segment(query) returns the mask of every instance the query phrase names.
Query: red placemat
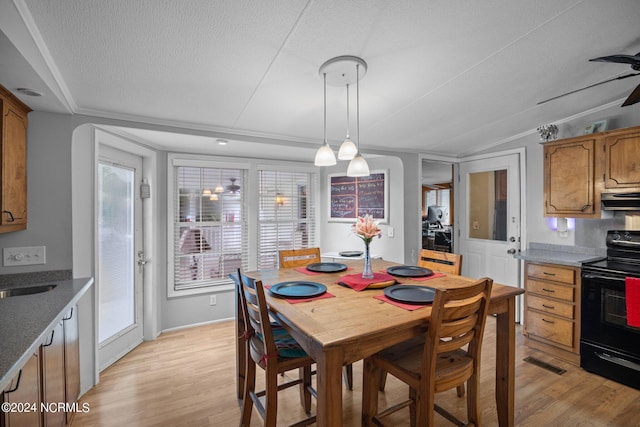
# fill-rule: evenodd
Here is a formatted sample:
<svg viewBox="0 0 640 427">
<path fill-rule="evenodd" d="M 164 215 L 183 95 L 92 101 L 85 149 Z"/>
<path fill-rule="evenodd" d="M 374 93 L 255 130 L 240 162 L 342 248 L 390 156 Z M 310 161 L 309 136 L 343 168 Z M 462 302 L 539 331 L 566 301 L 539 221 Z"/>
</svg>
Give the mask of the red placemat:
<svg viewBox="0 0 640 427">
<path fill-rule="evenodd" d="M 373 273 L 374 277 L 370 279 L 366 279 L 362 278 L 361 272 L 356 274 L 345 275 L 340 277 L 339 282 L 343 283 L 353 289 L 357 291 L 361 291 L 371 284 L 383 282 L 394 281 L 396 280 L 395 277 L 390 275 L 386 273 Z"/>
<path fill-rule="evenodd" d="M 640 278 L 627 277 L 625 280 L 626 295 L 625 296 L 626 302 L 627 324 L 634 327 L 640 327 Z"/>
<path fill-rule="evenodd" d="M 300 272 L 307 275 L 315 275 L 324 274 L 321 272 L 317 272 L 311 271 L 306 268 L 306 266 L 302 266 L 304 267 L 300 267 L 294 268 L 295 271 Z"/>
<path fill-rule="evenodd" d="M 281 298 L 292 304 L 306 302 L 312 301 L 320 299 L 323 299 L 335 297 L 336 296 L 328 292 L 326 292 L 318 296 L 307 298 Z M 266 288 L 264 289 L 270 289 L 271 285 L 267 286 L 263 286 Z"/>
<path fill-rule="evenodd" d="M 375 295 L 377 296 L 372 297 L 381 301 L 385 302 L 410 311 L 416 310 L 431 305 L 419 305 L 403 303 L 395 301 L 391 299 L 390 299 L 384 295 Z"/>
</svg>

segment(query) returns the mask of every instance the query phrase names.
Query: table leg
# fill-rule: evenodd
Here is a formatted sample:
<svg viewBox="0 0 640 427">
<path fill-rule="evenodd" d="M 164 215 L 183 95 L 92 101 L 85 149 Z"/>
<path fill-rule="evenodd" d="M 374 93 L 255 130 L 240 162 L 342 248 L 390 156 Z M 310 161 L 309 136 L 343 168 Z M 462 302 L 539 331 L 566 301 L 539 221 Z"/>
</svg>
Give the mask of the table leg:
<svg viewBox="0 0 640 427">
<path fill-rule="evenodd" d="M 496 400 L 499 426 L 514 427 L 515 354 L 515 296 L 507 299 L 507 310 L 497 314 L 496 329 L 496 383 L 495 396 Z"/>
<path fill-rule="evenodd" d="M 341 352 L 336 351 L 327 351 L 314 357 L 316 361 L 317 379 L 317 426 L 342 426 L 342 361 Z"/>
</svg>

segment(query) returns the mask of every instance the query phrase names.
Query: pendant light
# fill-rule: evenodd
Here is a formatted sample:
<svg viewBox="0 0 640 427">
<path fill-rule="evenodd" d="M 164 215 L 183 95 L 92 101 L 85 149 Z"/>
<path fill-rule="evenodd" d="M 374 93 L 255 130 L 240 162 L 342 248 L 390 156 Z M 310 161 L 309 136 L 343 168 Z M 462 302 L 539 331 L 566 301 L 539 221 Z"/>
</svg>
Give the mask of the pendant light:
<svg viewBox="0 0 640 427">
<path fill-rule="evenodd" d="M 349 105 L 350 107 L 349 98 L 349 85 L 347 82 L 346 86 L 347 100 L 346 108 L 347 114 L 347 133 L 346 137 L 341 146 L 339 150 L 338 157 L 339 160 L 351 160 L 356 156 L 357 150 L 355 143 L 350 139 L 350 125 Z"/>
<path fill-rule="evenodd" d="M 350 162 L 347 171 L 347 176 L 354 177 L 359 177 L 366 176 L 370 175 L 369 167 L 366 161 L 362 156 L 359 150 L 360 135 L 359 120 L 359 68 L 360 64 L 356 62 L 356 75 L 357 101 L 356 105 L 357 117 L 357 151 L 355 156 Z"/>
<path fill-rule="evenodd" d="M 329 145 L 327 141 L 326 110 L 326 73 L 327 72 L 323 73 L 324 83 L 324 141 L 321 147 L 317 150 L 314 164 L 317 166 L 331 166 L 337 163 L 336 159 L 335 154 Z"/>
</svg>

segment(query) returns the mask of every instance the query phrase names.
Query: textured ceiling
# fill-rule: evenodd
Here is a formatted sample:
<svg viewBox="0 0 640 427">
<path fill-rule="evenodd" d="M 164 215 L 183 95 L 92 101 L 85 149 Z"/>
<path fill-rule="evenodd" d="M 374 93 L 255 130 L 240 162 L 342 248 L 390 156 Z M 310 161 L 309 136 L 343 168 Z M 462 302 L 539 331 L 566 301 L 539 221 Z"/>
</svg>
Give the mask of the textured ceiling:
<svg viewBox="0 0 640 427">
<path fill-rule="evenodd" d="M 590 58 L 614 54 L 634 54 L 640 51 L 640 2 L 636 0 L 431 0 L 399 1 L 377 0 L 181 1 L 133 0 L 6 0 L 0 6 L 0 83 L 12 90 L 27 86 L 45 93 L 44 98 L 21 98 L 36 110 L 82 114 L 207 131 L 258 144 L 272 139 L 310 149 L 320 144 L 323 132 L 323 87 L 317 68 L 328 59 L 340 55 L 358 55 L 368 63 L 368 72 L 360 84 L 360 122 L 362 150 L 391 149 L 454 157 L 470 154 L 535 130 L 541 124 L 561 121 L 624 99 L 640 82 L 640 77 L 612 82 L 538 106 L 541 100 L 629 72 L 627 65 L 587 62 Z M 346 134 L 345 88 L 327 87 L 328 139 L 335 148 Z M 138 137 L 154 142 L 154 135 L 137 132 Z M 351 116 L 351 136 L 355 136 L 355 116 Z M 625 108 L 638 110 L 638 104 Z"/>
</svg>

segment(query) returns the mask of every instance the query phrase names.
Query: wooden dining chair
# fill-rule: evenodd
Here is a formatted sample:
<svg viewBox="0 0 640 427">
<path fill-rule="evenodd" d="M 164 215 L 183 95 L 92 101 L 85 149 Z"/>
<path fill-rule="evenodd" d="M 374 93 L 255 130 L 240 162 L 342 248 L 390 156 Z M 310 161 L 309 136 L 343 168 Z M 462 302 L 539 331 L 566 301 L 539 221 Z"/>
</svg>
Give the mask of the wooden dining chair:
<svg viewBox="0 0 640 427">
<path fill-rule="evenodd" d="M 288 250 L 279 250 L 279 262 L 280 268 L 292 268 L 305 266 L 314 263 L 321 262 L 320 248 L 316 247 L 311 248 Z M 343 379 L 349 391 L 353 389 L 353 371 L 352 364 L 348 364 L 343 367 Z"/>
<path fill-rule="evenodd" d="M 311 405 L 311 395 L 317 395 L 311 384 L 312 366 L 315 362 L 281 326 L 271 321 L 268 310 L 262 281 L 252 279 L 244 275 L 238 270 L 238 278 L 242 292 L 240 292 L 241 304 L 244 319 L 247 356 L 246 360 L 244 394 L 242 402 L 241 427 L 249 427 L 254 404 L 264 421 L 264 426 L 276 427 L 278 400 L 278 391 L 298 385 L 300 389 L 300 401 L 306 414 L 310 415 Z M 299 368 L 299 378 L 278 384 L 278 374 Z M 256 391 L 256 365 L 265 371 L 265 391 Z M 311 416 L 295 424 L 297 426 L 305 426 L 315 423 L 316 416 Z M 259 398 L 265 397 L 264 405 Z"/>
<path fill-rule="evenodd" d="M 279 250 L 279 264 L 280 268 L 289 268 L 300 267 L 315 263 L 321 262 L 320 248 L 314 247 L 310 248 L 287 250 Z"/>
<path fill-rule="evenodd" d="M 461 269 L 462 256 L 459 254 L 423 249 L 421 249 L 418 260 L 418 266 L 428 268 L 434 271 L 451 274 L 460 275 Z"/>
<path fill-rule="evenodd" d="M 408 406 L 410 410 L 411 425 L 434 426 L 434 410 L 456 425 L 480 426 L 479 389 L 479 378 L 482 341 L 488 306 L 493 280 L 484 277 L 469 286 L 445 290 L 437 290 L 433 304 L 427 333 L 391 347 L 365 359 L 363 371 L 362 425 L 369 426 L 373 422 L 382 426 L 380 419 L 387 415 Z M 410 386 L 409 399 L 389 407 L 378 414 L 378 380 L 382 369 Z M 434 394 L 454 388 L 467 382 L 467 423 L 463 423 L 452 414 L 434 403 Z"/>
</svg>

